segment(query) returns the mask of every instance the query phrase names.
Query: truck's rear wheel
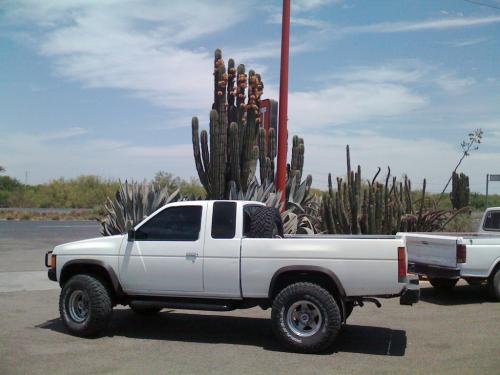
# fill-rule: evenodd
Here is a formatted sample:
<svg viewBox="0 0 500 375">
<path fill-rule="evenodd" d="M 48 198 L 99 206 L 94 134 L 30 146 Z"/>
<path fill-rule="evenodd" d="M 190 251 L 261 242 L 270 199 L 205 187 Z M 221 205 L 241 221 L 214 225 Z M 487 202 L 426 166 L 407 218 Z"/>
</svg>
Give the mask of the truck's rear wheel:
<svg viewBox="0 0 500 375">
<path fill-rule="evenodd" d="M 500 269 L 499 267 L 493 275 L 492 273 L 492 275 L 488 281 L 488 285 L 489 291 L 491 296 L 498 301 L 500 301 Z"/>
<path fill-rule="evenodd" d="M 72 277 L 64 286 L 60 294 L 59 307 L 61 318 L 64 324 L 71 333 L 78 336 L 93 336 L 98 334 L 107 327 L 112 315 L 112 302 L 110 294 L 105 285 L 99 280 L 93 276 L 80 274 Z"/>
<path fill-rule="evenodd" d="M 271 317 L 273 330 L 279 341 L 290 350 L 306 353 L 313 353 L 321 351 L 331 345 L 337 336 L 341 326 L 341 314 L 338 306 L 334 298 L 328 291 L 316 284 L 303 282 L 290 285 L 281 291 L 274 300 Z"/>
<path fill-rule="evenodd" d="M 446 291 L 448 292 L 452 290 L 457 283 L 458 279 L 437 278 L 429 278 L 430 283 L 436 290 L 441 291 Z"/>
</svg>

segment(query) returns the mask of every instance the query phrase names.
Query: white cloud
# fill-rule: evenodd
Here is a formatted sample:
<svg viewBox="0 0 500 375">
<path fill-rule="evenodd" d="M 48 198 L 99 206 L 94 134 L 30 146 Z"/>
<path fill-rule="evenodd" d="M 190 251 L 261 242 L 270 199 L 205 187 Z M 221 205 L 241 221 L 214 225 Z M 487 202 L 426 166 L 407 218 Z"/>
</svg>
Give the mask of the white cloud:
<svg viewBox="0 0 500 375">
<path fill-rule="evenodd" d="M 309 11 L 315 9 L 319 8 L 323 6 L 336 3 L 337 4 L 341 3 L 344 1 L 342 0 L 293 0 L 292 3 L 292 7 L 294 11 L 301 12 Z"/>
<path fill-rule="evenodd" d="M 378 65 L 351 67 L 331 74 L 327 72 L 318 77 L 317 82 L 313 89 L 309 90 L 292 91 L 289 96 L 289 120 L 292 127 L 297 131 L 322 128 L 327 129 L 332 126 L 357 124 L 365 122 L 375 122 L 404 115 L 412 116 L 412 112 L 428 107 L 430 103 L 429 91 L 437 95 L 436 86 L 447 93 L 458 94 L 463 92 L 476 81 L 466 77 L 460 77 L 454 72 L 448 72 L 416 60 L 400 61 L 396 60 Z"/>
<path fill-rule="evenodd" d="M 56 140 L 63 140 L 69 138 L 76 137 L 80 135 L 86 134 L 88 132 L 86 129 L 79 127 L 73 127 L 65 129 L 64 129 L 54 132 L 45 133 L 44 135 L 39 138 L 43 140 L 45 141 Z"/>
<path fill-rule="evenodd" d="M 424 136 L 417 138 L 404 139 L 369 131 L 357 132 L 348 132 L 336 131 L 330 134 L 314 135 L 308 135 L 305 139 L 305 146 L 306 150 L 304 170 L 313 175 L 313 185 L 317 188 L 326 189 L 328 172 L 331 172 L 333 177 L 344 177 L 346 172 L 345 145 L 350 145 L 352 167 L 361 165 L 363 179 L 372 179 L 378 167 L 382 168 L 379 179 L 385 178 L 388 164 L 391 168 L 391 175 L 399 178 L 404 174 L 408 175 L 412 181 L 413 190 L 420 189 L 424 178 L 427 178 L 427 191 L 440 192 L 444 186 L 458 160 L 460 153 L 459 148 L 447 142 Z M 464 160 L 459 170 L 470 176 L 471 191 L 483 191 L 485 174 L 498 169 L 498 160 L 500 160 L 500 153 L 496 152 L 487 153 L 480 150 Z M 500 192 L 500 186 L 497 187 L 495 192 Z"/>
<path fill-rule="evenodd" d="M 467 88 L 473 85 L 476 81 L 472 78 L 463 78 L 457 77 L 457 75 L 453 73 L 447 73 L 440 76 L 436 79 L 436 83 L 445 91 L 450 94 L 460 94 L 464 92 Z"/>
<path fill-rule="evenodd" d="M 469 39 L 445 43 L 447 44 L 456 47 L 463 47 L 480 44 L 491 40 L 491 38 L 487 37 L 484 37 L 480 38 Z"/>
<path fill-rule="evenodd" d="M 253 4 L 246 2 L 236 7 L 228 0 L 196 2 L 164 2 L 146 3 L 139 1 L 85 1 L 77 2 L 55 1 L 44 2 L 22 1 L 9 3 L 6 9 L 7 18 L 11 23 L 31 22 L 38 27 L 37 46 L 41 54 L 53 60 L 57 74 L 66 78 L 77 81 L 88 87 L 123 89 L 159 105 L 180 109 L 205 108 L 210 106 L 211 77 L 213 61 L 212 52 L 192 47 L 186 47 L 186 43 L 207 35 L 234 28 L 236 24 L 249 15 L 248 9 Z"/>
<path fill-rule="evenodd" d="M 84 140 L 73 137 L 70 142 L 61 142 L 55 148 L 52 142 L 55 138 L 36 134 L 17 132 L 8 134 L 0 139 L 0 160 L 8 169 L 9 175 L 22 179 L 26 170 L 29 174 L 29 183 L 39 183 L 60 177 L 71 178 L 83 174 L 101 175 L 107 178 L 136 179 L 151 178 L 158 170 L 164 170 L 167 165 L 170 172 L 183 177 L 189 177 L 195 173 L 191 144 L 181 144 L 158 147 L 105 138 L 99 138 Z M 61 130 L 60 135 L 64 134 L 65 130 Z M 69 135 L 72 129 L 67 129 Z"/>
<path fill-rule="evenodd" d="M 405 114 L 427 105 L 427 99 L 402 85 L 389 83 L 355 82 L 349 83 L 333 84 L 323 89 L 309 91 L 291 92 L 289 96 L 289 121 L 292 127 L 298 130 L 304 131 L 311 128 L 318 128 L 360 122 Z"/>
<path fill-rule="evenodd" d="M 349 26 L 339 29 L 340 33 L 386 33 L 409 32 L 436 30 L 443 30 L 468 27 L 481 26 L 493 24 L 500 22 L 500 16 L 489 16 L 474 18 L 470 17 L 450 18 L 422 21 L 394 22 L 386 22 L 367 25 L 353 26 Z"/>
<path fill-rule="evenodd" d="M 344 81 L 358 81 L 378 83 L 385 82 L 412 83 L 417 82 L 423 78 L 428 73 L 429 67 L 423 65 L 415 61 L 410 61 L 406 62 L 397 62 L 371 66 L 363 66 L 351 67 L 347 69 L 325 77 L 328 79 L 336 79 Z"/>
</svg>

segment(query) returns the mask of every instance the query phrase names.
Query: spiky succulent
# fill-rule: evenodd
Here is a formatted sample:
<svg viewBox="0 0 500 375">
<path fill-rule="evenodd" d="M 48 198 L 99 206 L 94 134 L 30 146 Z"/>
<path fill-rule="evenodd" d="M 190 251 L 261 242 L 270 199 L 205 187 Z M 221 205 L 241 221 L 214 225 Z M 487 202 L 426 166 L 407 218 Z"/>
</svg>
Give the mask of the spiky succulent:
<svg viewBox="0 0 500 375">
<path fill-rule="evenodd" d="M 105 215 L 101 221 L 101 233 L 105 236 L 120 234 L 124 233 L 159 208 L 168 203 L 181 200 L 179 189 L 170 194 L 167 188 L 163 188 L 154 182 L 131 182 L 125 181 L 125 183 L 121 183 L 113 199 L 108 198 L 108 200 L 104 207 L 105 211 Z"/>
</svg>

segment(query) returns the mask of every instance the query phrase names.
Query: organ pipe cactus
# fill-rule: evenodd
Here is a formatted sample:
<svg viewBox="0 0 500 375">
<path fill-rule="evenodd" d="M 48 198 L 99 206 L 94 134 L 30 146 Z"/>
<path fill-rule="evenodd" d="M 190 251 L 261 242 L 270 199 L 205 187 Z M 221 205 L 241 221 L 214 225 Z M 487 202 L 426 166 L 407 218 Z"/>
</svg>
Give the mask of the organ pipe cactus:
<svg viewBox="0 0 500 375">
<path fill-rule="evenodd" d="M 396 178 L 391 176 L 391 172 L 389 167 L 384 184 L 376 181 L 380 168 L 371 181 L 362 182 L 361 169 L 359 165 L 356 171 L 351 170 L 349 145 L 346 149 L 347 169 L 347 176 L 345 181 L 339 176 L 336 180 L 336 191 L 330 173 L 328 177 L 328 192 L 324 193 L 321 205 L 321 213 L 324 231 L 333 234 L 394 234 L 399 231 L 409 232 L 420 231 L 433 231 L 442 230 L 446 224 L 463 211 L 438 210 L 426 204 L 426 180 L 424 179 L 421 193 L 417 203 L 413 202 L 413 194 L 411 190 L 411 181 L 405 176 L 403 181 L 398 182 Z"/>
</svg>

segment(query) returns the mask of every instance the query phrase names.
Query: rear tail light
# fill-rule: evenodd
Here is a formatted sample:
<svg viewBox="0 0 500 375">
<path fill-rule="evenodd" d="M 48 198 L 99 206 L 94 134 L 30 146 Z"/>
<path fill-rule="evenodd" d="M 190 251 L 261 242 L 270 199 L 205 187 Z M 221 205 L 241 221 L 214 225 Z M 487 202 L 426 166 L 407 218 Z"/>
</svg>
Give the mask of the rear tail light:
<svg viewBox="0 0 500 375">
<path fill-rule="evenodd" d="M 407 272 L 406 249 L 405 247 L 404 247 L 398 247 L 398 282 L 406 282 Z"/>
<path fill-rule="evenodd" d="M 55 270 L 56 268 L 56 255 L 51 255 L 51 261 L 50 266 L 51 264 L 51 269 Z"/>
<path fill-rule="evenodd" d="M 466 245 L 464 244 L 457 244 L 456 249 L 456 263 L 466 263 Z"/>
</svg>

